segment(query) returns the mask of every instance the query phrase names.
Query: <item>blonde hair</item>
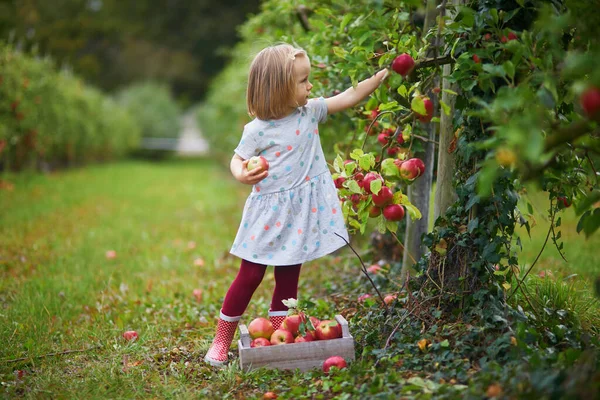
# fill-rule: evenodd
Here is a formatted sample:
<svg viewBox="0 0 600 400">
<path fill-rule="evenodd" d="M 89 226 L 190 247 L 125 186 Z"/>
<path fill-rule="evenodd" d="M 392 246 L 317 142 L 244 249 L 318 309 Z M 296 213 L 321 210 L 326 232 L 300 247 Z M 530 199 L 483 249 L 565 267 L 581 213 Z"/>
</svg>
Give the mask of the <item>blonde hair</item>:
<svg viewBox="0 0 600 400">
<path fill-rule="evenodd" d="M 296 56 L 307 56 L 306 51 L 287 44 L 280 44 L 265 48 L 256 55 L 251 64 L 248 78 L 247 95 L 247 108 L 249 114 L 262 120 L 277 119 L 286 115 L 290 110 L 290 105 L 293 101 L 295 94 L 295 77 L 293 71 L 293 67 Z"/>
</svg>

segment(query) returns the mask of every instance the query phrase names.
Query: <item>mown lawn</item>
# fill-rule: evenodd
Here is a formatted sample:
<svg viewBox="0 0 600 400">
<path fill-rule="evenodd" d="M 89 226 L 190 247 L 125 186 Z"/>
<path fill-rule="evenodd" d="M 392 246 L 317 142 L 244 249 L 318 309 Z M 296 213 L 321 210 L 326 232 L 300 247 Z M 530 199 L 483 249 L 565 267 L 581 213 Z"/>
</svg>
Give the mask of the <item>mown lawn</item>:
<svg viewBox="0 0 600 400">
<path fill-rule="evenodd" d="M 248 189 L 233 180 L 227 169 L 210 161 L 194 160 L 172 160 L 158 164 L 133 161 L 41 175 L 6 176 L 4 180 L 13 184 L 15 189 L 0 191 L 0 300 L 2 308 L 0 319 L 0 377 L 3 395 L 95 398 L 118 397 L 195 397 L 203 387 L 218 398 L 235 389 L 230 384 L 235 375 L 216 372 L 200 363 L 212 335 L 222 298 L 237 269 L 238 261 L 227 254 L 237 228 Z M 328 284 L 325 262 L 314 262 L 303 269 L 303 294 L 314 298 L 322 296 Z M 273 286 L 272 270 L 269 270 L 246 315 L 253 316 L 266 314 Z M 141 339 L 130 345 L 121 338 L 122 331 L 137 330 Z M 197 288 L 203 290 L 200 303 L 191 293 Z M 19 370 L 24 372 L 23 379 L 15 379 Z M 116 258 L 107 257 L 109 251 L 115 251 Z"/>
<path fill-rule="evenodd" d="M 295 399 L 295 385 L 314 398 L 330 398 L 344 391 L 348 375 L 364 381 L 367 375 L 387 373 L 358 362 L 354 363 L 343 379 L 327 378 L 319 371 L 300 373 L 241 372 L 235 362 L 226 370 L 217 370 L 203 364 L 201 360 L 211 339 L 224 293 L 237 271 L 238 261 L 227 253 L 235 234 L 248 188 L 235 182 L 225 167 L 208 160 L 169 160 L 159 163 L 132 161 L 59 172 L 48 175 L 7 175 L 3 179 L 15 185 L 13 190 L 0 190 L 0 342 L 0 392 L 5 397 L 63 398 L 256 398 L 270 389 Z M 356 260 L 349 250 L 344 250 L 337 255 L 307 264 L 303 269 L 300 294 L 305 298 L 318 300 L 322 318 L 333 311 L 331 297 L 340 295 L 339 279 L 358 276 Z M 568 232 L 576 222 L 563 217 L 565 248 L 572 264 L 565 268 L 551 251 L 541 258 L 538 268 L 549 268 L 559 274 L 575 272 L 591 280 L 598 268 L 598 239 L 587 240 Z M 273 271 L 269 270 L 246 315 L 246 320 L 266 314 L 273 286 Z M 525 260 L 533 260 L 546 232 L 537 227 L 530 244 L 523 238 Z M 120 337 L 125 330 L 136 330 L 141 335 L 138 341 L 129 344 Z M 191 293 L 197 288 L 202 290 L 202 298 L 198 302 Z"/>
</svg>

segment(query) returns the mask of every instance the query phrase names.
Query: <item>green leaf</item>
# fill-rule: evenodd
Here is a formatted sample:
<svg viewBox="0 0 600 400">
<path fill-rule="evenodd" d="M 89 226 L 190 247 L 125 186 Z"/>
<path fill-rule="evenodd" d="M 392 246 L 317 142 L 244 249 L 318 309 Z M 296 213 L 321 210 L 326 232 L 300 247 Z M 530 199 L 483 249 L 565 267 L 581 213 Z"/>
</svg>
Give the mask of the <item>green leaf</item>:
<svg viewBox="0 0 600 400">
<path fill-rule="evenodd" d="M 407 96 L 408 92 L 407 93 L 407 89 L 404 85 L 400 85 L 397 90 L 397 92 L 400 96 L 405 97 Z"/>
<path fill-rule="evenodd" d="M 482 68 L 483 68 L 484 71 L 493 76 L 499 77 L 503 77 L 506 76 L 506 71 L 505 71 L 503 66 L 500 66 L 492 64 L 484 64 Z"/>
<path fill-rule="evenodd" d="M 423 98 L 419 96 L 417 96 L 412 99 L 411 104 L 411 110 L 418 114 L 422 115 L 426 115 L 426 109 L 424 103 Z"/>
<path fill-rule="evenodd" d="M 576 204 L 576 214 L 579 215 L 588 210 L 595 203 L 600 200 L 600 190 L 596 189 L 589 193 L 581 200 Z"/>
<path fill-rule="evenodd" d="M 362 189 L 360 187 L 356 181 L 354 180 L 351 180 L 347 181 L 347 186 L 350 191 L 354 193 L 360 194 Z"/>
<path fill-rule="evenodd" d="M 448 116 L 450 116 L 451 109 L 449 105 L 448 105 L 440 99 L 439 101 L 445 114 Z"/>
<path fill-rule="evenodd" d="M 468 228 L 468 232 L 471 233 L 478 227 L 479 223 L 479 218 L 477 217 L 469 221 L 467 228 Z"/>
<path fill-rule="evenodd" d="M 382 161 L 381 168 L 381 172 L 384 176 L 388 177 L 392 177 L 395 176 L 399 177 L 399 171 L 398 167 L 394 164 L 394 159 L 390 158 L 387 158 Z"/>
<path fill-rule="evenodd" d="M 511 61 L 507 61 L 503 63 L 503 66 L 504 70 L 508 76 L 512 79 L 514 79 L 515 70 L 515 66 L 514 65 Z"/>
<path fill-rule="evenodd" d="M 339 58 L 345 59 L 346 56 L 348 52 L 344 49 L 340 47 L 334 47 L 333 50 L 334 54 Z"/>
<path fill-rule="evenodd" d="M 420 211 L 417 207 L 412 204 L 408 203 L 409 204 L 403 204 L 407 212 L 410 216 L 412 220 L 418 219 L 422 219 L 422 215 Z"/>
<path fill-rule="evenodd" d="M 384 234 L 386 231 L 386 221 L 382 214 L 379 216 L 378 216 L 376 221 L 377 223 L 376 229 L 377 229 L 379 233 Z"/>
<path fill-rule="evenodd" d="M 349 13 L 345 15 L 341 23 L 340 22 L 339 33 L 343 33 L 344 28 L 348 25 L 348 23 L 352 20 L 353 16 L 351 13 Z"/>
<path fill-rule="evenodd" d="M 393 102 L 383 103 L 379 105 L 379 110 L 381 111 L 400 110 L 401 108 L 398 103 L 397 101 L 391 101 Z"/>
<path fill-rule="evenodd" d="M 385 224 L 387 229 L 391 232 L 396 233 L 398 228 L 398 223 L 393 221 L 388 221 L 386 220 Z"/>
<path fill-rule="evenodd" d="M 347 177 L 352 175 L 356 169 L 357 165 L 356 162 L 350 162 L 346 164 L 345 165 L 345 172 Z"/>
<path fill-rule="evenodd" d="M 450 347 L 449 346 L 449 341 L 446 339 L 441 342 L 440 341 L 440 346 L 444 348 Z"/>
<path fill-rule="evenodd" d="M 369 171 L 375 163 L 375 157 L 371 154 L 366 154 L 362 156 L 361 156 L 359 160 L 358 161 L 360 168 L 361 168 L 366 171 Z"/>
<path fill-rule="evenodd" d="M 372 193 L 377 195 L 378 194 L 382 187 L 382 182 L 380 179 L 376 179 L 370 182 L 370 189 Z"/>
<path fill-rule="evenodd" d="M 337 173 L 341 173 L 344 168 L 343 160 L 341 156 L 338 154 L 335 159 L 334 162 L 334 169 Z"/>
<path fill-rule="evenodd" d="M 354 149 L 350 155 L 351 158 L 355 160 L 358 160 L 363 154 L 364 156 L 364 151 L 361 149 Z"/>
<path fill-rule="evenodd" d="M 447 93 L 453 95 L 457 96 L 458 94 L 458 93 L 449 89 L 442 89 L 442 91 Z"/>
</svg>

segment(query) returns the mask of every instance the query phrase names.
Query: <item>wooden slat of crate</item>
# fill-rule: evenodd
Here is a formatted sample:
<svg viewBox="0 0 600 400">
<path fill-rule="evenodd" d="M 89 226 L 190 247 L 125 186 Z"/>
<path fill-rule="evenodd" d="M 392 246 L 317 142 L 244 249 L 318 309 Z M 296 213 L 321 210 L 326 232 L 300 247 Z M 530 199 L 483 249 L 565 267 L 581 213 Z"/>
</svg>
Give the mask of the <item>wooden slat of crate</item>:
<svg viewBox="0 0 600 400">
<path fill-rule="evenodd" d="M 280 345 L 251 348 L 250 344 L 251 340 L 246 325 L 240 325 L 240 338 L 238 344 L 240 363 L 241 368 L 247 370 L 263 367 L 267 368 L 278 369 L 307 371 L 313 368 L 320 368 L 324 360 L 332 356 L 341 356 L 348 362 L 354 360 L 355 356 L 353 337 L 349 333 L 348 324 L 344 317 L 336 314 L 335 318 L 342 328 L 342 338 Z"/>
</svg>

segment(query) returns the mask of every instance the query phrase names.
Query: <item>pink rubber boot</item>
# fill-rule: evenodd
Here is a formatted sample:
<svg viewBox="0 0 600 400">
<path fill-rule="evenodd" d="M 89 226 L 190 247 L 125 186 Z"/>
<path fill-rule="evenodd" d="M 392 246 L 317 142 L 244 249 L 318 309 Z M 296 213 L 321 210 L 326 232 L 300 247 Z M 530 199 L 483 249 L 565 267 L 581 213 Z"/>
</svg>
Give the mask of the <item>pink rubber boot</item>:
<svg viewBox="0 0 600 400">
<path fill-rule="evenodd" d="M 221 310 L 214 340 L 204 359 L 205 362 L 213 366 L 224 366 L 228 360 L 228 352 L 234 337 L 241 316 L 233 317 L 226 316 Z"/>
</svg>

